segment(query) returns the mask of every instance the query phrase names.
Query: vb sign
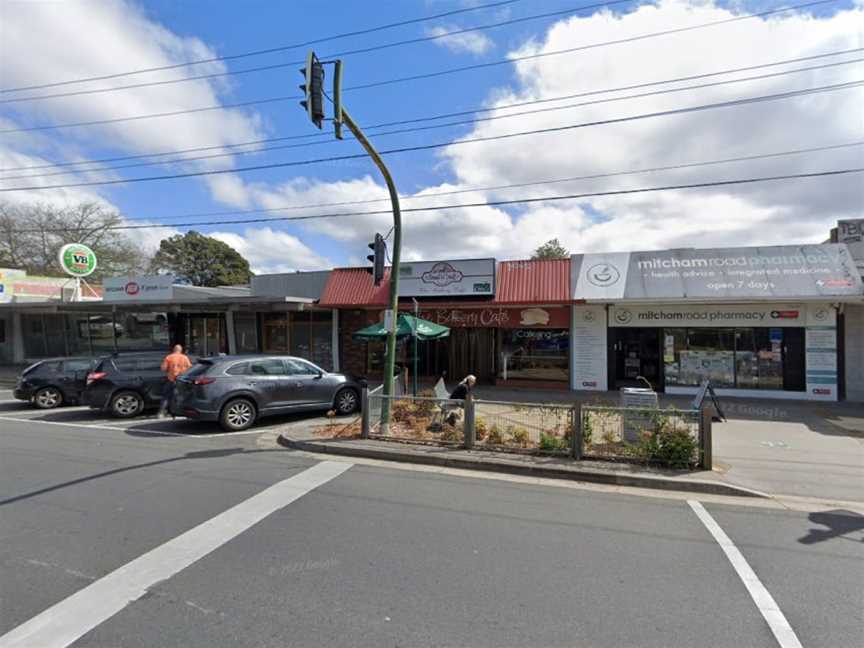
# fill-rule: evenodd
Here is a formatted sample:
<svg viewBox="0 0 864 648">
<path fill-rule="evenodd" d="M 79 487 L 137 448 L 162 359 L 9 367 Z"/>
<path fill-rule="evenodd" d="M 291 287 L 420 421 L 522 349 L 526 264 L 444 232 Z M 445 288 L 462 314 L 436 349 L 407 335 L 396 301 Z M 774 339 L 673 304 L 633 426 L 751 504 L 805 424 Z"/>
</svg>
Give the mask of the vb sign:
<svg viewBox="0 0 864 648">
<path fill-rule="evenodd" d="M 97 259 L 95 254 L 87 245 L 75 243 L 65 245 L 59 250 L 58 257 L 59 262 L 64 272 L 74 277 L 82 278 L 90 275 L 97 269 Z"/>
</svg>

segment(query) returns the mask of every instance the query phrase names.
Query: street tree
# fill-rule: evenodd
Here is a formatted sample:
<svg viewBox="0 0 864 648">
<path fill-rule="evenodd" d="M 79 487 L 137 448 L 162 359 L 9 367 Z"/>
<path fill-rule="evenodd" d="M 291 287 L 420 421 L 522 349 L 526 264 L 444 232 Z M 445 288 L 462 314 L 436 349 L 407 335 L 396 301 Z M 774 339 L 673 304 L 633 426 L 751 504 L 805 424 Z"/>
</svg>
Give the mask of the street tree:
<svg viewBox="0 0 864 648">
<path fill-rule="evenodd" d="M 60 248 L 67 243 L 81 243 L 90 247 L 97 256 L 98 266 L 92 277 L 95 282 L 106 276 L 141 273 L 147 266 L 150 258 L 124 231 L 113 229 L 124 222 L 119 213 L 99 203 L 85 202 L 64 206 L 46 203 L 22 203 L 0 202 L 0 266 L 26 270 L 30 275 L 62 275 L 57 259 Z"/>
<path fill-rule="evenodd" d="M 173 274 L 179 282 L 199 286 L 214 286 L 243 284 L 248 283 L 252 275 L 248 261 L 242 255 L 229 245 L 219 240 L 194 231 L 188 231 L 162 240 L 151 264 L 151 271 Z"/>
<path fill-rule="evenodd" d="M 569 258 L 570 254 L 568 250 L 562 246 L 557 238 L 555 238 L 548 241 L 536 249 L 532 256 L 532 260 L 561 259 Z"/>
</svg>

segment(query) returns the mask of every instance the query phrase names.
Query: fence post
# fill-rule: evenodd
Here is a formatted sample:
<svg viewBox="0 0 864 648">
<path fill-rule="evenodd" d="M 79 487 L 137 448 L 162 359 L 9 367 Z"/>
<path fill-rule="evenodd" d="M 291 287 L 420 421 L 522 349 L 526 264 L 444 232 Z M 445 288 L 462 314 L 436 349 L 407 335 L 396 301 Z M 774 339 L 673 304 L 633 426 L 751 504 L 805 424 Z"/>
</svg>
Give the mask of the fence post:
<svg viewBox="0 0 864 648">
<path fill-rule="evenodd" d="M 700 411 L 699 438 L 701 454 L 701 462 L 700 467 L 707 470 L 713 470 L 713 453 L 712 412 L 709 407 L 702 407 Z"/>
<path fill-rule="evenodd" d="M 368 385 L 364 383 L 361 388 L 361 438 L 368 439 L 370 434 L 370 418 L 369 395 Z"/>
<path fill-rule="evenodd" d="M 575 460 L 581 460 L 583 452 L 583 441 L 584 439 L 582 425 L 582 403 L 578 400 L 571 410 L 571 457 Z"/>
<path fill-rule="evenodd" d="M 475 405 L 473 395 L 469 392 L 464 400 L 464 422 L 463 427 L 464 445 L 466 449 L 470 450 L 474 448 L 475 434 Z"/>
</svg>

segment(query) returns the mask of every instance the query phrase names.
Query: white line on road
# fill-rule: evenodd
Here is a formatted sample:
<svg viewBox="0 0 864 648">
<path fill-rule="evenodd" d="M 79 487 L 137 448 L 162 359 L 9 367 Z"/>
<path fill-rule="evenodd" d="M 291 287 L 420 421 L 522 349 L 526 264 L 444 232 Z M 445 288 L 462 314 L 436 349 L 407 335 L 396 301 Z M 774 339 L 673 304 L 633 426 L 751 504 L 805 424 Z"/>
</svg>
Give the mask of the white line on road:
<svg viewBox="0 0 864 648">
<path fill-rule="evenodd" d="M 776 602 L 757 576 L 744 557 L 729 537 L 699 501 L 693 500 L 688 500 L 689 505 L 720 546 L 747 589 L 757 607 L 768 624 L 781 648 L 802 648 L 800 641 Z"/>
<path fill-rule="evenodd" d="M 47 421 L 36 418 L 0 416 L 0 420 L 25 423 L 35 423 L 46 425 L 86 428 L 114 431 L 149 433 L 155 436 L 162 435 L 182 437 L 193 439 L 208 438 L 218 438 L 256 434 L 262 434 L 264 430 L 254 429 L 236 432 L 208 433 L 209 434 L 181 433 L 158 429 L 137 427 L 133 424 L 129 426 L 116 426 L 86 423 Z"/>
<path fill-rule="evenodd" d="M 0 637 L 0 648 L 33 648 L 65 648 L 145 594 L 150 587 L 175 575 L 278 510 L 338 476 L 350 468 L 352 464 L 325 461 L 270 487 L 119 568 Z"/>
</svg>

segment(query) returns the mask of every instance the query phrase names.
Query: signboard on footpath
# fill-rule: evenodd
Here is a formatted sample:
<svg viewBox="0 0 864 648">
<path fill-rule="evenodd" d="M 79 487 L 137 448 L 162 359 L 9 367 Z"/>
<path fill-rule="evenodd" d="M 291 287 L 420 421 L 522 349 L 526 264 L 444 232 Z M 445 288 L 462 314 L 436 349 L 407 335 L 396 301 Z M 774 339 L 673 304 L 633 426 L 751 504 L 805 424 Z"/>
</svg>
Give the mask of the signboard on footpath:
<svg viewBox="0 0 864 648">
<path fill-rule="evenodd" d="M 572 309 L 572 320 L 570 346 L 571 390 L 605 391 L 608 387 L 607 342 L 607 325 L 605 307 L 598 305 L 574 305 Z"/>
<path fill-rule="evenodd" d="M 155 275 L 153 276 L 130 276 L 106 278 L 103 282 L 104 302 L 168 301 L 173 298 L 173 291 L 174 277 L 170 275 Z"/>
<path fill-rule="evenodd" d="M 487 296 L 495 294 L 495 258 L 479 259 L 427 262 L 404 262 L 400 263 L 399 286 L 400 297 L 439 296 Z"/>
</svg>

